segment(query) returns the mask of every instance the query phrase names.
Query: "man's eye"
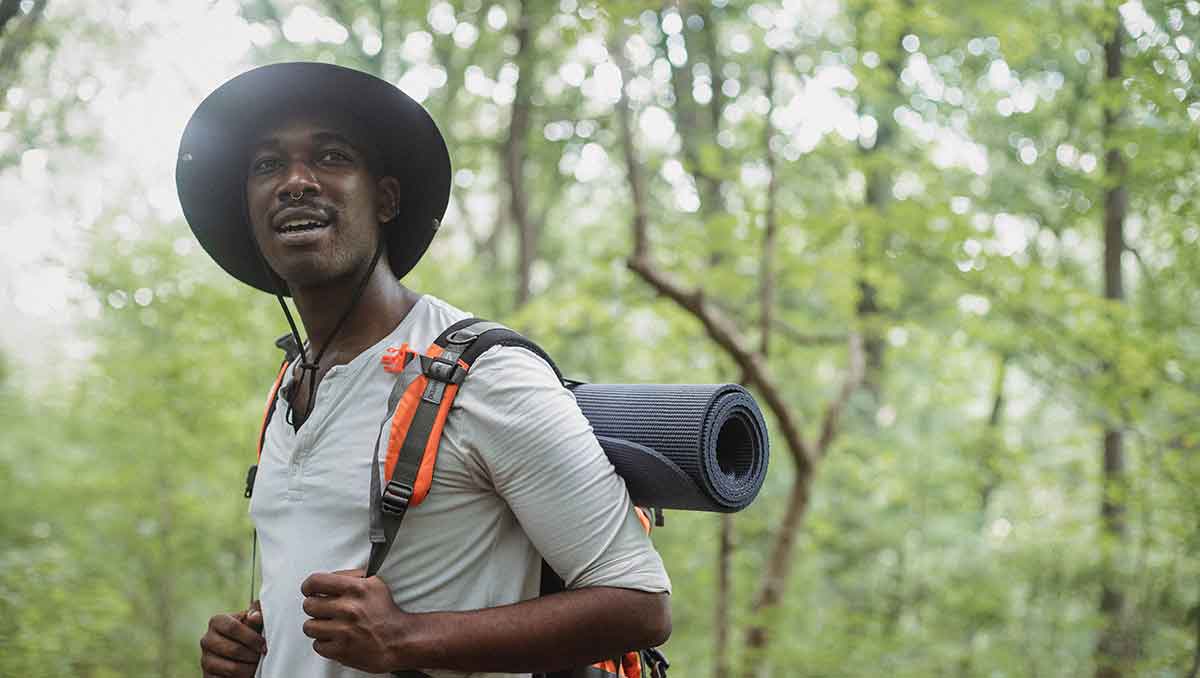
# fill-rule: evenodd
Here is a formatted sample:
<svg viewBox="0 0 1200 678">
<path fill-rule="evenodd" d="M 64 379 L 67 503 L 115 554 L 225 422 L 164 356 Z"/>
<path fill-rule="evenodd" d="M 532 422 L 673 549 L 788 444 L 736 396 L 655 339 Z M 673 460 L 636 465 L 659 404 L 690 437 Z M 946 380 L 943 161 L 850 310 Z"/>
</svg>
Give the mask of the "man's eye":
<svg viewBox="0 0 1200 678">
<path fill-rule="evenodd" d="M 320 157 L 320 160 L 325 161 L 342 162 L 346 162 L 350 160 L 349 156 L 342 151 L 330 149 L 323 152 Z"/>
<path fill-rule="evenodd" d="M 255 174 L 264 174 L 273 171 L 279 167 L 279 160 L 275 158 L 264 158 L 254 162 L 252 169 Z"/>
</svg>

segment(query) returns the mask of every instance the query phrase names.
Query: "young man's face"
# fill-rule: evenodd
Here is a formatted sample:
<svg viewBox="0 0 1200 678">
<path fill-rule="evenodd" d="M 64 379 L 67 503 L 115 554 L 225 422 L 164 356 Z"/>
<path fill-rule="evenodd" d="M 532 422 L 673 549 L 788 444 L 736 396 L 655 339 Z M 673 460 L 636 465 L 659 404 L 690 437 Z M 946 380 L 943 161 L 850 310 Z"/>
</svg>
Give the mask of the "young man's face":
<svg viewBox="0 0 1200 678">
<path fill-rule="evenodd" d="M 370 168 L 364 140 L 352 133 L 353 126 L 332 115 L 298 113 L 279 120 L 278 124 L 266 126 L 251 145 L 246 172 L 246 200 L 253 233 L 270 267 L 294 290 L 335 282 L 361 274 L 374 254 L 381 234 L 379 224 L 394 217 L 398 198 L 398 181 L 391 177 L 377 178 Z M 383 256 L 379 265 L 386 268 L 388 258 Z"/>
</svg>

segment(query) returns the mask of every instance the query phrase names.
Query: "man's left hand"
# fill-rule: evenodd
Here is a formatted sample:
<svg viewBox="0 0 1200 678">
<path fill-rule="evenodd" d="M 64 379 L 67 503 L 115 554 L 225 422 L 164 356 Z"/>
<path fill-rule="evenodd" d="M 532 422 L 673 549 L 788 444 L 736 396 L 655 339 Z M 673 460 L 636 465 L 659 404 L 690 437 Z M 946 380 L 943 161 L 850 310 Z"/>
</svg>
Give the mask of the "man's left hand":
<svg viewBox="0 0 1200 678">
<path fill-rule="evenodd" d="M 386 583 L 377 577 L 363 578 L 364 570 L 359 569 L 327 573 L 314 573 L 302 583 L 301 590 L 304 596 L 303 611 L 311 618 L 302 624 L 305 635 L 314 639 L 313 648 L 320 655 L 352 668 L 371 673 L 386 673 L 402 667 L 403 659 L 394 655 L 393 649 L 403 632 L 408 615 L 396 606 Z"/>
</svg>

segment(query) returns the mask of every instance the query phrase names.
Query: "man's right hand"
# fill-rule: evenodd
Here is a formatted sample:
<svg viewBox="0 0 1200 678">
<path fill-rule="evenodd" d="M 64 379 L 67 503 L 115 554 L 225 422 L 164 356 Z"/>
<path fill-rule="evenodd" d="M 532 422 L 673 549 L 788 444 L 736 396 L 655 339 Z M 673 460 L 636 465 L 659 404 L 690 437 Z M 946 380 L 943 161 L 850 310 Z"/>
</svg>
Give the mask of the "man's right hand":
<svg viewBox="0 0 1200 678">
<path fill-rule="evenodd" d="M 210 619 L 207 631 L 200 641 L 202 652 L 200 661 L 204 678 L 214 677 L 229 678 L 253 678 L 261 656 L 267 653 L 265 638 L 261 635 L 263 616 L 257 600 L 249 610 L 236 613 L 215 615 Z"/>
</svg>

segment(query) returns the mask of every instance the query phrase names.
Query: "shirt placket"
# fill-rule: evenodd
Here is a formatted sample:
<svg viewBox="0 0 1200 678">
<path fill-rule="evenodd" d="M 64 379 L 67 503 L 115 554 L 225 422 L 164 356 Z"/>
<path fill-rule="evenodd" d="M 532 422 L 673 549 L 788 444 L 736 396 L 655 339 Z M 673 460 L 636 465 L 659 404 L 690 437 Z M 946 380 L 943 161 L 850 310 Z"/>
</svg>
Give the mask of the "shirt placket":
<svg viewBox="0 0 1200 678">
<path fill-rule="evenodd" d="M 305 467 L 310 463 L 326 416 L 325 404 L 337 401 L 341 380 L 341 366 L 334 366 L 324 377 L 316 393 L 309 416 L 296 435 L 294 448 L 288 466 L 288 499 L 292 501 L 303 501 Z"/>
</svg>

